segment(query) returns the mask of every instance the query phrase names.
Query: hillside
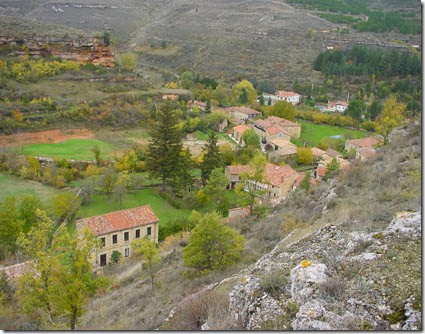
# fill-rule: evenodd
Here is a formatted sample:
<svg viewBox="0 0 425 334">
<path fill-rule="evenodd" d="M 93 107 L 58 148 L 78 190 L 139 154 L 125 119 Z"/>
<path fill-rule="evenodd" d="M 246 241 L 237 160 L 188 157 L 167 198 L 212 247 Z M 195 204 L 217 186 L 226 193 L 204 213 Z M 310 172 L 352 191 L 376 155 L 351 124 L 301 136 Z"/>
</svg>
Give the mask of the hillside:
<svg viewBox="0 0 425 334">
<path fill-rule="evenodd" d="M 420 123 L 416 121 L 403 129 L 394 130 L 389 146 L 381 148 L 378 155 L 364 164 L 357 164 L 348 171 L 306 193 L 298 191 L 266 218 L 257 220 L 252 219 L 234 224 L 248 239 L 243 262 L 223 272 L 201 277 L 188 277 L 181 263 L 181 250 L 187 243 L 187 235 L 176 236 L 171 243 L 163 245 L 164 263 L 158 275 L 155 291 L 151 290 L 137 260 L 108 270 L 107 274 L 116 278 L 115 289 L 93 300 L 81 322 L 80 329 L 202 329 L 333 329 L 382 329 L 421 328 L 417 321 L 420 317 L 420 247 Z"/>
<path fill-rule="evenodd" d="M 130 50 L 139 52 L 139 66 L 142 70 L 151 65 L 176 71 L 178 66 L 185 65 L 200 73 L 231 79 L 242 74 L 249 77 L 268 78 L 289 83 L 295 79 L 319 80 L 319 76 L 312 71 L 312 62 L 319 52 L 327 46 L 361 44 L 400 47 L 394 40 L 409 42 L 408 36 L 394 32 L 384 33 L 357 32 L 351 29 L 348 34 L 341 34 L 341 29 L 347 25 L 331 23 L 320 17 L 313 11 L 282 1 L 261 0 L 257 1 L 247 1 L 242 4 L 238 1 L 218 1 L 212 2 L 204 0 L 190 1 L 184 0 L 124 1 L 113 0 L 77 2 L 61 0 L 53 2 L 46 0 L 31 1 L 23 0 L 18 3 L 14 1 L 3 1 L 0 8 L 3 14 L 21 18 L 22 17 L 93 32 L 111 31 L 117 42 L 119 51 Z M 414 41 L 420 43 L 420 36 L 414 36 Z M 161 48 L 164 40 L 167 47 Z"/>
</svg>

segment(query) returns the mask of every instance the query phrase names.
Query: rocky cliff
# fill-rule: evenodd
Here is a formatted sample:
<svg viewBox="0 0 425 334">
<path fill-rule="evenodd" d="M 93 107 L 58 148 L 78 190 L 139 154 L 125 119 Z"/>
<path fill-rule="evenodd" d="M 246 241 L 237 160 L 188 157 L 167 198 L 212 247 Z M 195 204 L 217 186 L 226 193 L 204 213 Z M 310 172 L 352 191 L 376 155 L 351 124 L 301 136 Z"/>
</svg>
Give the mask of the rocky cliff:
<svg viewBox="0 0 425 334">
<path fill-rule="evenodd" d="M 194 298 L 198 299 L 216 289 L 228 289 L 229 315 L 239 329 L 320 330 L 365 330 L 369 329 L 382 330 L 421 330 L 420 250 L 421 234 L 421 212 L 403 212 L 398 214 L 384 230 L 372 233 L 350 232 L 345 226 L 327 225 L 299 241 L 287 244 L 288 237 L 284 239 L 269 253 L 264 256 L 254 265 L 238 274 L 207 287 L 197 294 L 186 298 L 171 312 L 167 322 L 172 322 L 180 309 Z M 217 319 L 210 318 L 202 325 L 202 329 L 217 329 Z"/>
<path fill-rule="evenodd" d="M 22 55 L 28 55 L 34 57 L 43 57 L 47 56 L 58 57 L 62 59 L 71 60 L 81 63 L 92 63 L 96 65 L 100 65 L 109 67 L 113 67 L 115 61 L 113 49 L 111 45 L 105 45 L 102 38 L 87 36 L 78 36 L 74 37 L 64 36 L 30 36 L 18 37 L 7 35 L 0 35 L 0 49 L 6 54 L 19 56 Z"/>
</svg>

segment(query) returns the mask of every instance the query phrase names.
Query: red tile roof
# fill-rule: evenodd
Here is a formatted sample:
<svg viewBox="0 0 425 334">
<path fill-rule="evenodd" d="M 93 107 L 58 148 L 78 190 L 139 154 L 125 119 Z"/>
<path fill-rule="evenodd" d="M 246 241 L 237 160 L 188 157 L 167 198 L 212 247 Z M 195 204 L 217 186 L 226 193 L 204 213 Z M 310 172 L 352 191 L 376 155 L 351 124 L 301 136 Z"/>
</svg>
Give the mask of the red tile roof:
<svg viewBox="0 0 425 334">
<path fill-rule="evenodd" d="M 141 206 L 141 207 L 113 212 L 106 214 L 87 218 L 77 221 L 77 226 L 79 230 L 87 226 L 91 231 L 91 232 L 97 236 L 113 232 L 159 222 L 159 220 L 149 205 Z"/>
<path fill-rule="evenodd" d="M 275 155 L 281 156 L 285 156 L 297 154 L 297 147 L 289 146 L 285 146 L 278 150 L 271 152 Z"/>
<path fill-rule="evenodd" d="M 347 140 L 347 142 L 359 147 L 363 147 L 372 148 L 380 142 L 379 140 L 373 137 L 368 137 L 364 138 L 358 139 Z"/>
<path fill-rule="evenodd" d="M 329 156 L 334 157 L 341 156 L 341 154 L 337 151 L 330 148 L 329 147 L 326 151 L 326 152 Z"/>
<path fill-rule="evenodd" d="M 267 163 L 265 170 L 265 182 L 277 187 L 281 186 L 288 181 L 294 176 L 299 173 L 293 169 L 288 165 L 281 166 L 273 164 Z M 231 175 L 239 175 L 250 171 L 250 167 L 247 165 L 236 165 L 232 166 L 227 166 L 227 167 Z"/>
<path fill-rule="evenodd" d="M 311 149 L 312 151 L 313 156 L 317 157 L 321 157 L 326 154 L 328 153 L 316 147 L 314 147 Z"/>
<path fill-rule="evenodd" d="M 283 127 L 300 127 L 301 125 L 291 121 L 275 116 L 270 116 L 266 119 L 269 121 L 275 124 L 277 124 Z"/>
<path fill-rule="evenodd" d="M 242 134 L 247 130 L 250 129 L 249 127 L 243 124 L 239 125 L 236 126 L 232 129 L 239 133 Z"/>
<path fill-rule="evenodd" d="M 294 185 L 298 187 L 303 180 L 306 176 L 307 175 L 303 174 L 300 173 L 298 177 L 296 179 L 294 183 Z"/>
<path fill-rule="evenodd" d="M 234 112 L 238 111 L 245 114 L 250 115 L 261 115 L 261 113 L 255 110 L 245 106 L 239 106 L 235 107 L 229 107 L 225 109 L 229 112 Z"/>
<path fill-rule="evenodd" d="M 286 130 L 285 132 L 283 128 L 278 125 L 272 125 L 272 126 L 266 129 L 266 132 L 270 135 L 274 135 L 280 133 L 286 133 Z"/>
<path fill-rule="evenodd" d="M 288 165 L 280 166 L 273 164 L 268 163 L 266 167 L 265 173 L 266 179 L 268 183 L 277 187 L 279 187 L 290 180 L 293 176 L 298 175 L 298 172 L 293 169 Z"/>
<path fill-rule="evenodd" d="M 361 147 L 357 149 L 356 152 L 357 153 L 363 157 L 367 159 L 373 157 L 376 153 L 375 149 L 366 147 Z"/>
<path fill-rule="evenodd" d="M 291 147 L 296 149 L 297 148 L 295 144 L 292 144 L 289 140 L 282 138 L 275 138 L 270 141 L 270 143 L 277 146 L 281 148 L 286 147 Z"/>
<path fill-rule="evenodd" d="M 250 167 L 247 165 L 231 165 L 226 167 L 231 175 L 239 175 L 243 173 L 249 172 L 250 171 Z"/>
<path fill-rule="evenodd" d="M 294 92 L 290 91 L 278 91 L 274 94 L 277 96 L 284 97 L 286 98 L 296 96 L 300 96 L 300 95 Z"/>
<path fill-rule="evenodd" d="M 349 104 L 347 102 L 338 100 L 339 101 L 332 101 L 328 102 L 328 107 L 336 107 L 337 105 L 341 105 L 347 107 L 348 107 Z"/>
<path fill-rule="evenodd" d="M 273 124 L 273 123 L 267 120 L 259 119 L 254 121 L 254 125 L 264 129 L 266 129 L 274 125 Z"/>
</svg>

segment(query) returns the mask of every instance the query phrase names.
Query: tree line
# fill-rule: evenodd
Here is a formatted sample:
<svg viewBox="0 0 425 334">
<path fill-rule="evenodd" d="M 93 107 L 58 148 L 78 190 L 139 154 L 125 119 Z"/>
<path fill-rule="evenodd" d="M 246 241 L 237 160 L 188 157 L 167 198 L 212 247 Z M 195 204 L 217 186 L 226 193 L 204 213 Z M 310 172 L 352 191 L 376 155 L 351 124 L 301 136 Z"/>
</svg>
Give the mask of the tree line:
<svg viewBox="0 0 425 334">
<path fill-rule="evenodd" d="M 318 55 L 313 64 L 314 70 L 323 72 L 326 75 L 349 76 L 369 76 L 374 75 L 386 78 L 394 76 L 406 76 L 408 75 L 417 76 L 421 74 L 421 61 L 419 56 L 413 53 L 405 52 L 399 52 L 394 50 L 390 51 L 385 51 L 381 49 L 374 49 L 361 46 L 357 46 L 349 50 L 326 50 Z"/>
</svg>

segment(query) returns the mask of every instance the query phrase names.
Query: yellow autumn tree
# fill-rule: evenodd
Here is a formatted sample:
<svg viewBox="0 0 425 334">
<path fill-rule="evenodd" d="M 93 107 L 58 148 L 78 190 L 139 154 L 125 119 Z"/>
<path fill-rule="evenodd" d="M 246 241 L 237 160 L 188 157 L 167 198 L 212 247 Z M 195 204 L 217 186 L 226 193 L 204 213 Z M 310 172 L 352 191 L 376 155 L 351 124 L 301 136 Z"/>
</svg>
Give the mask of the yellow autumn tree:
<svg viewBox="0 0 425 334">
<path fill-rule="evenodd" d="M 246 94 L 248 100 L 248 104 L 250 104 L 254 102 L 257 97 L 257 92 L 250 81 L 246 80 L 241 80 L 240 82 L 235 85 L 232 91 L 233 96 L 235 100 L 238 104 L 240 100 L 240 99 L 245 93 L 243 95 L 243 91 L 247 93 Z"/>
<path fill-rule="evenodd" d="M 400 125 L 404 118 L 403 113 L 406 108 L 406 104 L 397 102 L 396 96 L 390 96 L 384 103 L 382 112 L 377 120 L 377 124 L 376 128 L 377 132 L 381 134 L 384 138 L 385 144 L 388 140 L 388 137 L 392 130 Z"/>
</svg>

